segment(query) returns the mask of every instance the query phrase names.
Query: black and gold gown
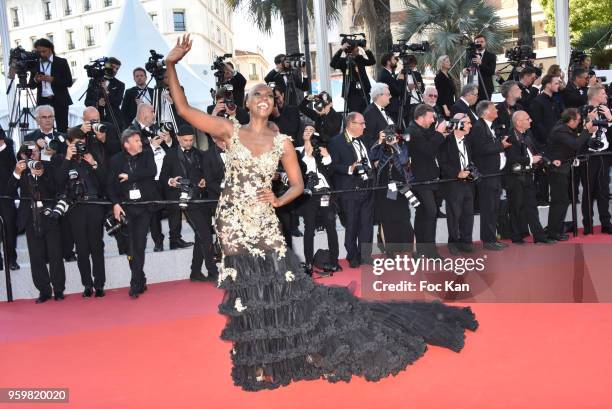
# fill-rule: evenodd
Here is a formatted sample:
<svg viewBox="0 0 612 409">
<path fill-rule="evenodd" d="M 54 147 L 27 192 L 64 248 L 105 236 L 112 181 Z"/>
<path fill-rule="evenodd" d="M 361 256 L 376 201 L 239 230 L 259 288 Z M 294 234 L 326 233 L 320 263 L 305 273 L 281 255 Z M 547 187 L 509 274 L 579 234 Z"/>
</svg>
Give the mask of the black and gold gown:
<svg viewBox="0 0 612 409">
<path fill-rule="evenodd" d="M 239 141 L 237 123 L 226 154 L 225 187 L 219 200 L 215 226 L 222 245 L 223 258 L 218 285 L 226 291 L 218 310 L 229 318 L 220 338 L 234 343 L 230 353 L 233 364 L 232 375 L 235 384 L 249 391 L 275 388 L 300 380 L 326 379 L 332 382 L 350 380 L 353 375 L 361 376 L 370 381 L 376 381 L 391 374 L 395 375 L 424 354 L 428 344 L 443 346 L 458 352 L 464 345 L 464 329 L 476 330 L 478 324 L 469 308 L 450 307 L 438 302 L 371 302 L 358 299 L 345 287 L 319 285 L 303 272 L 298 257 L 285 245 L 272 204 L 257 202 L 256 193 L 259 189 L 269 188 L 283 150 L 284 140 L 290 138 L 280 134 L 275 137 L 273 149 L 256 157 Z"/>
</svg>

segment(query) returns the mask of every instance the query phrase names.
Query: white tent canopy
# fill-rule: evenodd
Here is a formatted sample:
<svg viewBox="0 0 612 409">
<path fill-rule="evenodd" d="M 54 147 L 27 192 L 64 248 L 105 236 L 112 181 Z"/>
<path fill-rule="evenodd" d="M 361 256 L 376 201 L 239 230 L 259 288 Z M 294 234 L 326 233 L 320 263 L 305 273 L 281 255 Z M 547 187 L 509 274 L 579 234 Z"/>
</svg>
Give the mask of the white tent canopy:
<svg viewBox="0 0 612 409">
<path fill-rule="evenodd" d="M 125 0 L 121 13 L 117 21 L 113 26 L 100 55 L 108 57 L 113 56 L 123 62 L 117 78 L 126 84 L 126 89 L 134 85 L 132 74 L 132 70 L 137 67 L 143 67 L 150 56 L 150 50 L 154 49 L 158 53 L 165 55 L 169 52 L 170 48 L 138 0 Z M 204 81 L 186 64 L 180 63 L 177 68 L 178 75 L 190 104 L 204 110 L 212 101 L 209 90 L 214 87 L 214 80 Z M 84 97 L 81 101 L 77 101 L 87 89 L 89 79 L 84 74 L 69 90 L 74 103 L 71 109 L 71 115 L 80 116 L 84 106 Z M 154 86 L 154 79 L 150 86 Z"/>
</svg>

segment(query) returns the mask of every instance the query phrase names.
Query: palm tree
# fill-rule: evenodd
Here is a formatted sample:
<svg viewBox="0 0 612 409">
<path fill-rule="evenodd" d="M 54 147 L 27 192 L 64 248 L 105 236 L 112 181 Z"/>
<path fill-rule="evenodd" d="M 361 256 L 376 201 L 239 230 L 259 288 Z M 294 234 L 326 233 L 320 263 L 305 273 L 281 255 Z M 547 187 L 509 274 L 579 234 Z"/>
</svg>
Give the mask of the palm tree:
<svg viewBox="0 0 612 409">
<path fill-rule="evenodd" d="M 355 20 L 362 18 L 369 35 L 369 47 L 376 56 L 380 56 L 384 53 L 389 51 L 393 41 L 390 25 L 390 0 L 361 0 L 357 6 L 357 11 L 355 15 Z M 381 65 L 377 65 L 378 69 L 382 69 Z"/>
<path fill-rule="evenodd" d="M 572 40 L 572 47 L 577 50 L 586 50 L 591 56 L 593 65 L 601 67 L 609 67 L 612 62 L 612 23 L 596 25 L 586 30 L 582 31 L 579 38 Z"/>
<path fill-rule="evenodd" d="M 519 37 L 518 41 L 520 45 L 527 45 L 533 48 L 533 30 L 532 26 L 531 5 L 531 0 L 518 0 L 518 33 Z"/>
<path fill-rule="evenodd" d="M 478 34 L 483 34 L 487 40 L 487 49 L 492 52 L 497 53 L 502 51 L 502 42 L 508 37 L 508 33 L 504 28 L 499 17 L 495 13 L 495 9 L 488 5 L 482 0 L 405 0 L 407 7 L 407 16 L 402 26 L 403 38 L 415 41 L 428 40 L 432 50 L 423 56 L 421 64 L 435 66 L 437 58 L 443 55 L 448 55 L 452 62 L 457 62 L 453 68 L 452 72 L 457 78 L 464 65 L 465 46 Z"/>
<path fill-rule="evenodd" d="M 246 7 L 249 16 L 258 29 L 264 33 L 270 34 L 272 30 L 272 25 L 275 18 L 280 17 L 283 22 L 286 54 L 292 54 L 300 51 L 299 42 L 299 29 L 301 21 L 301 1 L 308 1 L 307 6 L 311 16 L 313 8 L 312 0 L 225 0 L 229 7 L 234 11 L 240 7 Z M 339 6 L 339 0 L 326 0 L 327 20 L 328 26 L 338 19 L 340 15 Z"/>
</svg>

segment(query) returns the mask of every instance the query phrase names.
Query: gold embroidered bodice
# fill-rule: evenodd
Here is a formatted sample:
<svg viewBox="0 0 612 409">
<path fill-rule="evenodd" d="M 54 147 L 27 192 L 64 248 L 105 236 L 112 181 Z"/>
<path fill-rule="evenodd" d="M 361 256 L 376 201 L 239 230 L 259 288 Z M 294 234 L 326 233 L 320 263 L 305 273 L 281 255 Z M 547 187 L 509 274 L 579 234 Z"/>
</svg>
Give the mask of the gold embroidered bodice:
<svg viewBox="0 0 612 409">
<path fill-rule="evenodd" d="M 272 149 L 258 156 L 254 156 L 250 150 L 241 143 L 238 134 L 241 125 L 235 121 L 231 142 L 226 150 L 225 175 L 225 185 L 219 200 L 216 213 L 216 229 L 222 248 L 223 256 L 238 254 L 246 252 L 258 256 L 264 256 L 265 252 L 272 250 L 278 251 L 280 257 L 285 256 L 286 246 L 279 227 L 279 222 L 271 203 L 257 202 L 257 191 L 270 188 L 281 157 L 283 153 L 283 144 L 285 139 L 290 139 L 287 135 L 279 134 L 275 136 Z"/>
</svg>

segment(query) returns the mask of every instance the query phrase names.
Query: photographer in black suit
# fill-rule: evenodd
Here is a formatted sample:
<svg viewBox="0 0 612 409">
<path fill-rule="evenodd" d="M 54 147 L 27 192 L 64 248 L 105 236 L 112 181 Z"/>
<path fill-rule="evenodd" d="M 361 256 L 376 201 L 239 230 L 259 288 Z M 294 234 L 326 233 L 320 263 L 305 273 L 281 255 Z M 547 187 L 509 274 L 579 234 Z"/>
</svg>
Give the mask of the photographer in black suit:
<svg viewBox="0 0 612 409">
<path fill-rule="evenodd" d="M 523 235 L 524 229 L 523 225 L 524 221 L 528 224 L 534 243 L 543 243 L 550 244 L 555 242 L 548 238 L 540 223 L 536 197 L 536 192 L 533 177 L 533 167 L 543 166 L 544 158 L 535 148 L 530 132 L 531 120 L 526 111 L 518 110 L 511 116 L 512 124 L 508 140 L 509 145 L 504 151 L 507 159 L 505 168 L 504 183 L 507 192 L 510 214 L 510 220 L 512 233 L 511 238 L 514 244 L 524 244 Z"/>
<path fill-rule="evenodd" d="M 226 62 L 225 65 L 224 75 L 224 79 L 225 83 L 231 84 L 233 88 L 233 95 L 235 103 L 239 107 L 243 109 L 244 105 L 245 87 L 247 83 L 246 78 L 239 72 L 235 70 L 234 65 L 230 62 Z"/>
<path fill-rule="evenodd" d="M 34 115 L 39 128 L 25 135 L 23 141 L 26 142 L 31 141 L 36 143 L 43 154 L 42 153 L 43 160 L 47 159 L 52 156 L 48 150 L 52 150 L 59 154 L 65 154 L 66 150 L 66 134 L 58 131 L 54 130 L 54 126 L 55 111 L 53 107 L 49 105 L 38 105 L 34 111 Z"/>
<path fill-rule="evenodd" d="M 572 70 L 569 83 L 567 85 L 561 92 L 564 108 L 579 108 L 587 104 L 587 96 L 589 76 L 588 70 L 580 67 L 576 67 Z"/>
<path fill-rule="evenodd" d="M 303 74 L 303 70 L 296 68 L 292 68 L 291 62 L 290 62 L 285 54 L 279 54 L 274 58 L 275 68 L 268 73 L 265 77 L 264 80 L 267 84 L 274 83 L 274 89 L 279 90 L 285 95 L 290 95 L 290 100 L 287 101 L 287 105 L 296 106 L 303 100 L 303 92 L 309 91 L 310 87 L 310 80 Z M 291 82 L 293 85 L 293 89 L 287 90 Z"/>
<path fill-rule="evenodd" d="M 206 183 L 206 188 L 203 193 L 203 199 L 210 200 L 218 200 L 222 191 L 225 186 L 225 162 L 226 158 L 225 150 L 210 140 L 208 149 L 203 152 L 203 166 L 204 176 Z M 210 234 L 216 234 L 213 228 L 212 219 L 215 215 L 217 206 L 217 202 L 207 202 L 201 211 L 206 212 L 206 218 L 208 222 Z M 218 258 L 221 257 L 218 236 L 212 247 L 206 250 Z M 206 253 L 202 254 L 197 254 L 196 262 L 201 266 L 205 257 L 209 257 Z"/>
<path fill-rule="evenodd" d="M 34 42 L 34 47 L 40 56 L 37 72 L 32 72 L 28 85 L 29 88 L 37 90 L 37 105 L 51 105 L 54 109 L 57 128 L 59 132 L 66 132 L 68 127 L 68 107 L 73 104 L 67 88 L 72 86 L 73 81 L 70 68 L 66 59 L 56 56 L 54 50 L 54 45 L 48 40 L 44 38 L 40 38 Z"/>
<path fill-rule="evenodd" d="M 56 196 L 57 188 L 54 177 L 55 162 L 46 162 L 40 161 L 40 152 L 38 146 L 31 142 L 25 142 L 17 153 L 18 161 L 9 180 L 9 185 L 14 189 L 19 188 L 21 198 L 18 210 L 17 225 L 19 230 L 25 229 L 33 282 L 39 293 L 36 303 L 43 303 L 50 299 L 53 292 L 55 300 L 63 300 L 65 287 L 65 272 L 62 257 L 61 235 L 58 220 L 45 215 L 47 209 L 53 209 L 56 204 Z"/>
<path fill-rule="evenodd" d="M 466 84 L 461 90 L 461 96 L 454 104 L 451 108 L 451 115 L 453 116 L 458 113 L 462 113 L 468 115 L 473 125 L 478 121 L 478 117 L 474 111 L 475 105 L 477 103 L 479 95 L 478 87 L 474 84 Z"/>
<path fill-rule="evenodd" d="M 497 110 L 493 102 L 487 101 L 480 101 L 476 107 L 476 112 L 480 118 L 472 128 L 469 138 L 469 142 L 471 147 L 475 166 L 484 176 L 498 173 L 505 167 L 506 159 L 504 150 L 510 146 L 507 135 L 496 135 L 493 123 L 498 117 Z M 502 179 L 500 175 L 490 177 L 483 177 L 478 186 L 478 196 L 480 212 L 480 237 L 483 243 L 483 248 L 491 250 L 503 250 L 508 245 L 497 241 L 496 231 L 497 217 L 502 186 Z"/>
<path fill-rule="evenodd" d="M 218 277 L 218 270 L 214 259 L 214 255 L 211 251 L 212 245 L 211 222 L 210 214 L 207 210 L 205 204 L 199 203 L 186 203 L 190 199 L 198 200 L 204 198 L 204 192 L 207 188 L 204 169 L 204 152 L 194 147 L 195 139 L 195 130 L 190 126 L 182 126 L 177 132 L 179 145 L 176 149 L 171 149 L 164 158 L 159 180 L 164 189 L 164 195 L 167 200 L 179 200 L 179 207 L 184 213 L 195 234 L 195 243 L 193 251 L 190 279 L 192 281 L 207 281 Z M 205 255 L 207 274 L 205 277 L 201 271 L 203 259 Z"/>
<path fill-rule="evenodd" d="M 366 128 L 362 140 L 369 150 L 378 141 L 380 132 L 389 126 L 394 124 L 394 120 L 392 119 L 391 115 L 387 113 L 387 108 L 390 104 L 391 99 L 392 99 L 390 91 L 387 85 L 382 83 L 374 83 L 370 91 L 370 96 L 373 102 L 366 107 L 363 114 L 366 124 Z"/>
<path fill-rule="evenodd" d="M 383 83 L 387 85 L 391 94 L 391 101 L 387 108 L 387 112 L 394 122 L 398 122 L 398 114 L 400 101 L 404 94 L 403 85 L 404 87 L 404 76 L 401 72 L 398 76 L 395 72 L 398 64 L 398 58 L 392 53 L 384 53 L 381 58 L 380 64 L 383 68 L 380 72 L 377 81 L 379 83 Z"/>
<path fill-rule="evenodd" d="M 537 77 L 536 69 L 530 66 L 523 68 L 519 74 L 519 86 L 521 90 L 521 98 L 516 102 L 521 106 L 527 111 L 530 109 L 530 105 L 532 100 L 536 98 L 539 92 L 533 85 Z"/>
<path fill-rule="evenodd" d="M 121 151 L 121 144 L 117 130 L 112 123 L 101 121 L 99 111 L 93 107 L 87 107 L 83 112 L 83 122 L 79 127 L 82 132 L 88 136 L 86 140 L 88 151 L 92 153 L 98 162 L 106 168 L 111 157 Z"/>
<path fill-rule="evenodd" d="M 116 75 L 121 66 L 121 62 L 116 57 L 110 57 L 104 65 L 109 67 L 108 72 L 112 73 L 112 76 L 105 76 L 101 78 L 90 78 L 84 104 L 88 107 L 96 107 L 100 113 L 101 120 L 107 122 L 114 122 L 113 117 L 117 122 L 117 127 L 123 128 L 123 119 L 121 113 L 120 106 L 124 97 L 125 85 L 123 82 L 115 78 Z"/>
<path fill-rule="evenodd" d="M 345 131 L 331 139 L 328 148 L 331 155 L 334 171 L 333 182 L 334 188 L 339 190 L 372 187 L 374 180 L 373 168 L 369 157 L 367 148 L 361 139 L 365 128 L 365 121 L 362 115 L 357 112 L 347 114 L 347 121 Z M 341 194 L 340 201 L 341 209 L 345 216 L 345 246 L 350 267 L 355 268 L 362 264 L 371 264 L 371 245 L 373 238 L 374 196 L 372 190 Z"/>
<path fill-rule="evenodd" d="M 497 55 L 486 50 L 487 41 L 484 35 L 480 34 L 474 37 L 474 42 L 477 46 L 475 55 L 470 62 L 477 67 L 479 77 L 478 84 L 479 94 L 478 101 L 491 99 L 494 91 L 493 79 L 496 69 Z"/>
<path fill-rule="evenodd" d="M 154 96 L 154 89 L 150 87 L 147 87 L 147 73 L 145 69 L 141 67 L 138 67 L 133 70 L 133 76 L 136 86 L 133 87 L 126 90 L 121 105 L 121 114 L 123 119 L 123 123 L 127 125 L 132 123 L 136 115 L 138 105 L 143 102 L 152 105 Z"/>
<path fill-rule="evenodd" d="M 342 270 L 338 263 L 338 240 L 336 228 L 336 212 L 330 195 L 313 195 L 331 190 L 332 159 L 327 149 L 321 142 L 312 125 L 306 125 L 303 134 L 304 146 L 296 148 L 305 186 L 305 192 L 304 199 L 298 210 L 304 216 L 304 253 L 306 266 L 305 271 L 312 276 L 314 256 L 314 237 L 318 219 L 326 232 L 330 255 L 329 264 L 322 266 L 325 272 L 334 272 Z"/>
<path fill-rule="evenodd" d="M 155 181 L 157 170 L 152 154 L 144 152 L 140 132 L 129 127 L 122 133 L 122 143 L 124 151 L 117 154 L 111 158 L 108 175 L 107 186 L 107 193 L 110 200 L 113 204 L 113 215 L 118 222 L 126 219 L 130 245 L 128 259 L 132 276 L 131 276 L 129 295 L 135 299 L 147 289 L 144 270 L 146 239 L 155 205 L 137 205 L 141 201 L 152 201 L 161 199 Z"/>
<path fill-rule="evenodd" d="M 410 136 L 408 147 L 411 163 L 411 170 L 414 182 L 423 182 L 435 180 L 440 178 L 440 171 L 437 161 L 438 150 L 447 135 L 446 126 L 443 120 L 433 130 L 432 126 L 436 121 L 434 110 L 430 105 L 420 104 L 414 109 L 414 119 L 410 124 L 407 131 Z M 435 192 L 438 188 L 437 184 L 413 186 L 413 191 L 421 203 L 416 209 L 414 226 L 416 241 L 416 256 L 424 255 L 429 258 L 441 258 L 436 249 L 436 224 L 438 207 L 436 203 Z"/>
<path fill-rule="evenodd" d="M 375 65 L 376 61 L 375 57 L 371 51 L 355 46 L 351 46 L 347 39 L 343 38 L 340 49 L 334 55 L 330 63 L 331 68 L 342 70 L 343 79 L 342 92 L 342 96 L 347 96 L 345 103 L 347 108 L 347 112 L 363 112 L 369 103 L 370 83 L 365 67 Z"/>
<path fill-rule="evenodd" d="M 496 126 L 502 127 L 508 131 L 512 125 L 512 115 L 516 112 L 524 108 L 517 102 L 521 95 L 521 90 L 518 82 L 510 80 L 503 83 L 500 87 L 500 92 L 505 100 L 495 105 L 499 116 L 496 120 Z"/>
<path fill-rule="evenodd" d="M 16 242 L 17 230 L 16 221 L 17 213 L 16 215 L 15 199 L 0 199 L 0 215 L 4 221 L 6 232 L 6 247 L 9 253 L 4 255 L 5 261 L 0 255 L 0 267 L 4 267 L 4 261 L 6 262 L 6 266 L 12 270 L 19 270 L 20 266 L 17 263 Z M 10 184 L 9 180 L 15 168 L 16 162 L 16 158 L 12 139 L 6 137 L 4 130 L 0 127 L 0 196 L 8 196 L 12 198 L 17 197 L 17 192 L 14 185 Z M 2 248 L 2 253 L 4 252 L 4 248 Z"/>
<path fill-rule="evenodd" d="M 297 106 L 288 104 L 285 98 L 286 94 L 283 90 L 276 88 L 274 89 L 275 103 L 274 109 L 270 117 L 270 121 L 276 124 L 279 128 L 279 132 L 291 136 L 294 146 L 303 146 L 302 136 L 300 133 L 301 122 L 299 110 Z"/>
<path fill-rule="evenodd" d="M 229 119 L 235 119 L 242 125 L 246 125 L 249 121 L 249 115 L 248 111 L 240 106 L 236 102 L 228 107 L 228 104 L 225 103 L 223 94 L 219 93 L 215 94 L 216 100 L 216 104 L 207 107 L 207 114 L 215 116 L 220 116 Z"/>
<path fill-rule="evenodd" d="M 83 297 L 92 297 L 95 288 L 95 297 L 104 297 L 105 273 L 103 231 L 104 218 L 106 214 L 106 205 L 86 203 L 105 199 L 105 181 L 107 169 L 99 158 L 99 153 L 90 152 L 87 148 L 88 135 L 78 127 L 69 128 L 68 139 L 68 146 L 66 156 L 59 158 L 59 165 L 56 171 L 56 179 L 59 193 L 61 197 L 70 202 L 79 201 L 70 210 L 65 217 L 69 217 L 72 234 L 75 239 L 77 256 L 77 263 L 81 277 L 81 281 L 84 288 Z"/>
<path fill-rule="evenodd" d="M 549 168 L 547 173 L 550 186 L 550 193 L 551 199 L 548 220 L 547 231 L 549 238 L 559 241 L 567 241 L 570 237 L 561 230 L 570 203 L 569 190 L 569 179 L 573 160 L 578 151 L 586 144 L 591 134 L 597 130 L 589 119 L 584 128 L 579 134 L 578 129 L 582 121 L 580 112 L 575 108 L 568 108 L 563 111 L 560 122 L 554 126 L 548 138 L 547 152 L 553 165 Z"/>
<path fill-rule="evenodd" d="M 313 121 L 315 129 L 322 141 L 327 144 L 332 137 L 340 133 L 343 120 L 342 114 L 334 110 L 332 98 L 327 92 L 324 91 L 316 95 L 309 95 L 303 99 L 299 106 L 300 112 Z M 311 101 L 313 104 L 313 110 L 308 105 Z"/>
<path fill-rule="evenodd" d="M 472 126 L 470 118 L 466 114 L 458 113 L 452 118 L 455 125 L 452 136 L 447 137 L 438 152 L 438 157 L 442 179 L 460 179 L 453 182 L 442 184 L 440 188 L 446 201 L 448 239 L 448 247 L 451 254 L 456 255 L 460 252 L 473 253 L 472 240 L 474 213 L 474 187 L 473 180 L 475 176 L 470 172 L 472 161 L 471 148 L 466 138 L 470 131 Z"/>
</svg>

